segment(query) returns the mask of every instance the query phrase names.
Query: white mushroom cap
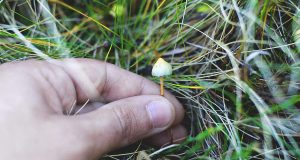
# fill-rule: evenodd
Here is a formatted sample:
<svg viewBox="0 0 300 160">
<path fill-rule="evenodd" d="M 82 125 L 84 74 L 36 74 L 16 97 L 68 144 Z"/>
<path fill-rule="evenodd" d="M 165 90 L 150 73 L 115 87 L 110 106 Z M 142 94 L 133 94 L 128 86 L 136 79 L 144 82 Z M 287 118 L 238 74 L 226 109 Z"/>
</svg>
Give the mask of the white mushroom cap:
<svg viewBox="0 0 300 160">
<path fill-rule="evenodd" d="M 154 65 L 152 69 L 152 76 L 160 77 L 170 75 L 172 74 L 172 66 L 167 62 L 163 59 L 161 58 L 160 57 Z"/>
</svg>

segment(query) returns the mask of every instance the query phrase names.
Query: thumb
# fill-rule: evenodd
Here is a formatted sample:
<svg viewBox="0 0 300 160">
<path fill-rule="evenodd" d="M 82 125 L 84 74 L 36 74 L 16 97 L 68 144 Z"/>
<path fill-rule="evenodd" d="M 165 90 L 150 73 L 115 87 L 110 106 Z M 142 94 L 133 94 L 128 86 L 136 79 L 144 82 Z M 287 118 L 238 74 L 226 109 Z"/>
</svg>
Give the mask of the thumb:
<svg viewBox="0 0 300 160">
<path fill-rule="evenodd" d="M 95 153 L 99 155 L 106 153 L 112 150 L 135 142 L 144 138 L 166 130 L 170 126 L 171 126 L 175 119 L 175 110 L 173 105 L 165 98 L 161 96 L 149 95 L 142 95 L 144 96 L 139 96 L 127 98 L 113 102 L 103 106 L 97 110 L 86 114 L 80 115 L 78 124 L 84 128 L 84 132 L 88 134 L 88 138 L 87 143 L 92 144 L 94 150 L 101 153 Z"/>
</svg>

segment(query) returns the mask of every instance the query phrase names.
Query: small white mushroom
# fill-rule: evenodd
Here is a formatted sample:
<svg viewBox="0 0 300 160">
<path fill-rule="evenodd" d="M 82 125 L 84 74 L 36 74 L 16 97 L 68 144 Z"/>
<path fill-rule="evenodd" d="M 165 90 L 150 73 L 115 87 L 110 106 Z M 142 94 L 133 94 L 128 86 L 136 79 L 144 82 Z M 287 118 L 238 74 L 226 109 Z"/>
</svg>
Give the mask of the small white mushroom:
<svg viewBox="0 0 300 160">
<path fill-rule="evenodd" d="M 152 69 L 152 76 L 160 77 L 160 95 L 164 96 L 164 81 L 163 76 L 167 76 L 172 74 L 172 66 L 167 62 L 163 59 L 161 58 L 160 57 L 154 65 Z"/>
<path fill-rule="evenodd" d="M 161 77 L 169 75 L 173 74 L 172 73 L 172 66 L 162 58 L 161 59 L 160 57 L 154 65 L 152 71 L 152 76 Z"/>
</svg>

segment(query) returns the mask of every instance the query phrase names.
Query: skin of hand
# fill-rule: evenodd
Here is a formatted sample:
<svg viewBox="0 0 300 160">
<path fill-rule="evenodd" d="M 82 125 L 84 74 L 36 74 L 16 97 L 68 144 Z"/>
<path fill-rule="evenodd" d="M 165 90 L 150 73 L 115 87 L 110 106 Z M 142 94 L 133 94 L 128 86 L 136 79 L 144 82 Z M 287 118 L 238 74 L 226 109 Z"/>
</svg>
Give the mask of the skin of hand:
<svg viewBox="0 0 300 160">
<path fill-rule="evenodd" d="M 42 159 L 47 160 L 75 160 L 96 159 L 113 150 L 133 143 L 145 138 L 148 143 L 158 146 L 169 143 L 172 135 L 175 141 L 186 136 L 187 132 L 180 124 L 184 116 L 183 106 L 167 91 L 164 97 L 160 96 L 159 86 L 152 82 L 142 77 L 108 63 L 87 59 L 64 59 L 45 61 L 30 60 L 21 62 L 11 62 L 0 65 L 0 159 L 13 160 L 23 159 L 38 160 Z M 94 110 L 72 116 L 67 114 L 75 103 L 83 104 L 88 100 L 96 106 L 98 102 L 106 103 Z M 169 128 L 173 129 L 170 135 Z"/>
</svg>

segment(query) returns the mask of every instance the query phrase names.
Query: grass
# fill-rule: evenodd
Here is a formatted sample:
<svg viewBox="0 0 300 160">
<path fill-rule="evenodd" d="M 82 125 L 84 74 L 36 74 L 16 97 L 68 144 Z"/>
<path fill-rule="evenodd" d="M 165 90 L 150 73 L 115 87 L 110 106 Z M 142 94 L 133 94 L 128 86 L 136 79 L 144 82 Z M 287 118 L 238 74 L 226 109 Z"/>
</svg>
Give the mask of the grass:
<svg viewBox="0 0 300 160">
<path fill-rule="evenodd" d="M 167 146 L 158 150 L 142 144 L 134 146 L 135 149 L 118 154 L 105 155 L 104 159 L 157 159 L 161 158 L 196 159 L 300 159 L 299 139 L 300 127 L 300 116 L 299 112 L 300 100 L 299 84 L 300 80 L 300 62 L 299 58 L 300 46 L 300 21 L 299 2 L 294 0 L 247 0 L 158 0 L 154 1 L 146 0 L 94 0 L 90 1 L 68 0 L 29 0 L 17 1 L 0 1 L 0 63 L 36 58 L 43 59 L 74 57 L 87 57 L 107 61 L 126 69 L 144 76 L 158 83 L 159 79 L 151 77 L 151 66 L 158 57 L 163 57 L 174 65 L 173 76 L 165 78 L 165 87 L 176 95 L 186 107 L 186 118 L 185 123 L 190 132 L 190 136 L 184 144 Z"/>
</svg>

